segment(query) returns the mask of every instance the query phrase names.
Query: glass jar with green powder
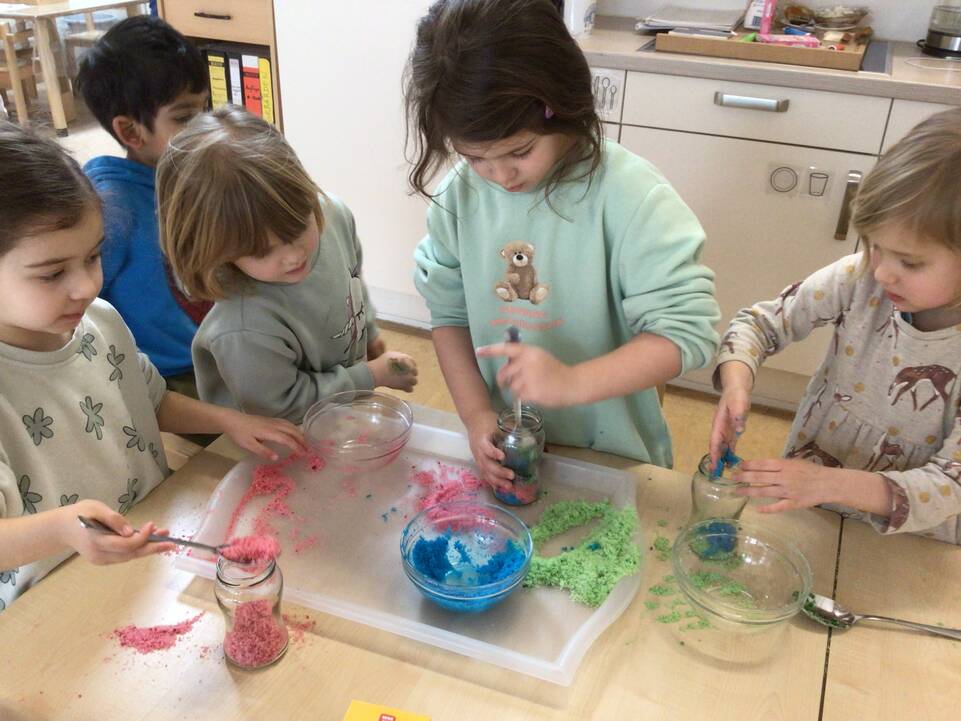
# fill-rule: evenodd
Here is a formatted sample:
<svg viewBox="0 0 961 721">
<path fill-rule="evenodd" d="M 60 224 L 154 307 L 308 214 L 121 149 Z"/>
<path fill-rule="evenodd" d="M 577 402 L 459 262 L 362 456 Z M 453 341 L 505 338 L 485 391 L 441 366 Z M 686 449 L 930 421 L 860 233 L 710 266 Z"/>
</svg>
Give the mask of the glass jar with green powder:
<svg viewBox="0 0 961 721">
<path fill-rule="evenodd" d="M 495 445 L 506 454 L 501 464 L 515 472 L 512 491 L 494 490 L 494 495 L 501 501 L 509 505 L 527 505 L 537 500 L 540 492 L 538 469 L 545 445 L 545 435 L 542 416 L 537 410 L 529 406 L 522 406 L 520 422 L 516 422 L 514 409 L 504 409 L 499 415 L 497 421 L 498 428 L 494 439 Z"/>
</svg>

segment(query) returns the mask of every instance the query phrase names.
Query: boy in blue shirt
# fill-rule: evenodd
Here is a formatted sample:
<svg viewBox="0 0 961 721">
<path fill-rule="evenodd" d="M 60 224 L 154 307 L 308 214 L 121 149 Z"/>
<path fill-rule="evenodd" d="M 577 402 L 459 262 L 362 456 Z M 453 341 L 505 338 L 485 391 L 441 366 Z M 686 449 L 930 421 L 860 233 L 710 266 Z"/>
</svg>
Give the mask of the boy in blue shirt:
<svg viewBox="0 0 961 721">
<path fill-rule="evenodd" d="M 203 55 L 182 35 L 161 19 L 139 15 L 116 24 L 82 57 L 77 79 L 78 88 L 91 112 L 124 148 L 127 157 L 101 156 L 90 160 L 83 169 L 104 201 L 103 288 L 100 295 L 117 309 L 134 335 L 137 344 L 167 380 L 168 387 L 196 397 L 190 343 L 209 305 L 191 301 L 181 292 L 159 247 L 155 190 L 155 165 L 171 139 L 190 119 L 207 108 L 209 97 L 207 69 Z"/>
</svg>

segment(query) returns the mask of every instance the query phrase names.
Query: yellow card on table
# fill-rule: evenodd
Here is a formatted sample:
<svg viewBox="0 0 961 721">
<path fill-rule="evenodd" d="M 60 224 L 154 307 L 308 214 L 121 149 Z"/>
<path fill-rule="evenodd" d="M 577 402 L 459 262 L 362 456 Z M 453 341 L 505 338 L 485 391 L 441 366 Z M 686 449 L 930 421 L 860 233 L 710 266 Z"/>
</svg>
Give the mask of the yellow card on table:
<svg viewBox="0 0 961 721">
<path fill-rule="evenodd" d="M 352 700 L 343 721 L 430 721 L 429 717 L 400 710 L 368 703 L 356 700 Z"/>
</svg>

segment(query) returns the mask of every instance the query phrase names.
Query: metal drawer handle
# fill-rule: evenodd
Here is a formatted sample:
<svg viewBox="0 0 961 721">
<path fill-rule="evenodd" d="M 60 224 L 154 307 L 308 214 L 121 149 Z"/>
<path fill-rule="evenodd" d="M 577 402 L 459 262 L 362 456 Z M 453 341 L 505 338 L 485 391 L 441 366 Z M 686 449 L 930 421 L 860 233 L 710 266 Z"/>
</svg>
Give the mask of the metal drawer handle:
<svg viewBox="0 0 961 721">
<path fill-rule="evenodd" d="M 192 14 L 197 17 L 201 18 L 219 20 L 228 21 L 232 19 L 232 15 L 227 15 L 210 13 L 202 11 L 197 11 Z"/>
<path fill-rule="evenodd" d="M 859 187 L 863 174 L 858 171 L 849 171 L 847 178 L 842 204 L 834 236 L 836 240 L 843 241 L 847 239 L 849 225 L 851 213 L 851 204 Z"/>
<path fill-rule="evenodd" d="M 724 93 L 717 91 L 714 96 L 714 103 L 719 106 L 756 110 L 771 112 L 787 112 L 790 103 L 790 99 L 773 99 L 743 96 Z"/>
</svg>

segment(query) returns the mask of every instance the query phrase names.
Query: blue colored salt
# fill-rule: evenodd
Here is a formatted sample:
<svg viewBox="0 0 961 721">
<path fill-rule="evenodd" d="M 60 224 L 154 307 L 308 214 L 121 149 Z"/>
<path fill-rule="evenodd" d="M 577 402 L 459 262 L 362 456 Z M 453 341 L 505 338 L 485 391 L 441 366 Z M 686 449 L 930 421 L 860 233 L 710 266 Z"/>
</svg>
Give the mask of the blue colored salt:
<svg viewBox="0 0 961 721">
<path fill-rule="evenodd" d="M 505 589 L 510 586 L 510 582 L 523 568 L 527 560 L 523 548 L 513 541 L 508 541 L 502 550 L 490 556 L 484 563 L 479 565 L 459 538 L 452 538 L 449 532 L 428 540 L 421 537 L 412 547 L 410 559 L 412 564 L 419 573 L 435 582 L 446 584 L 445 597 L 438 596 L 421 587 L 422 592 L 441 606 L 455 611 L 470 612 L 482 611 L 502 599 L 496 587 L 497 583 L 503 581 Z"/>
</svg>

